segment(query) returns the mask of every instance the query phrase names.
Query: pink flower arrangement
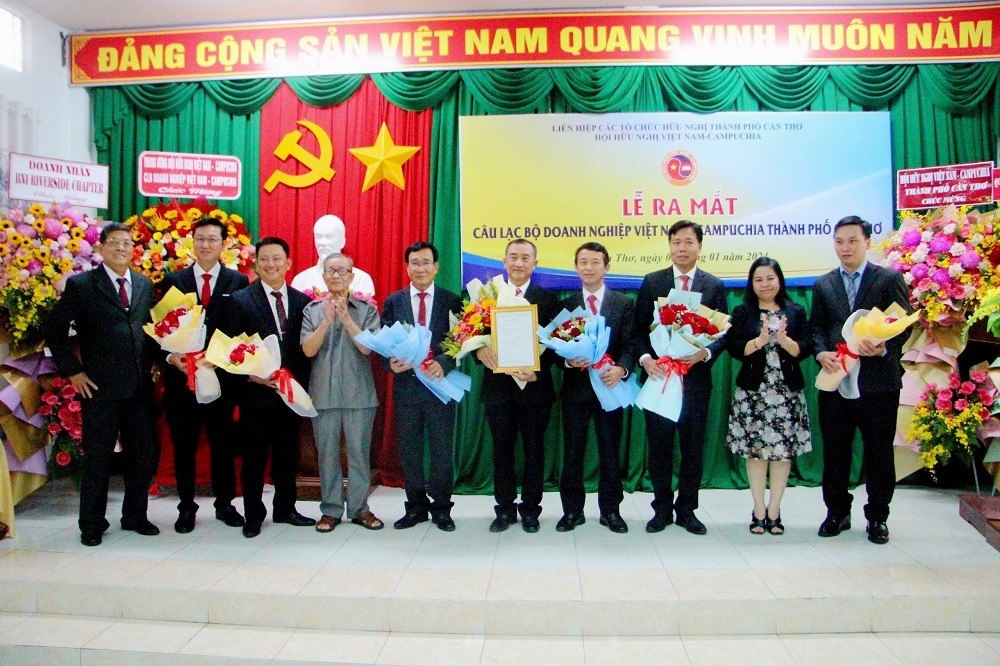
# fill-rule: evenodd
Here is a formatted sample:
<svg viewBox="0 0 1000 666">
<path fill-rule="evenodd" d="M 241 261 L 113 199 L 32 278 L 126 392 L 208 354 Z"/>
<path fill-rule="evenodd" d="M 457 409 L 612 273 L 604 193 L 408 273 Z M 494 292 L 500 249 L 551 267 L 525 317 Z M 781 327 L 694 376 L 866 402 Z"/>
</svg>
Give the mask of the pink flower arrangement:
<svg viewBox="0 0 1000 666">
<path fill-rule="evenodd" d="M 903 211 L 900 227 L 881 248 L 885 254 L 882 264 L 901 272 L 910 290 L 910 302 L 921 311 L 921 321 L 928 326 L 946 326 L 964 321 L 966 311 L 974 309 L 989 288 L 1000 284 L 1000 279 L 995 270 L 1000 262 L 1000 224 L 995 211 L 985 213 L 949 205 L 920 214 L 909 211 Z"/>
<path fill-rule="evenodd" d="M 49 389 L 40 395 L 41 403 L 38 408 L 38 414 L 47 419 L 46 429 L 52 439 L 52 450 L 49 467 L 51 477 L 56 478 L 71 475 L 78 483 L 82 474 L 82 406 L 75 386 L 67 379 L 58 376 L 53 378 Z"/>
</svg>

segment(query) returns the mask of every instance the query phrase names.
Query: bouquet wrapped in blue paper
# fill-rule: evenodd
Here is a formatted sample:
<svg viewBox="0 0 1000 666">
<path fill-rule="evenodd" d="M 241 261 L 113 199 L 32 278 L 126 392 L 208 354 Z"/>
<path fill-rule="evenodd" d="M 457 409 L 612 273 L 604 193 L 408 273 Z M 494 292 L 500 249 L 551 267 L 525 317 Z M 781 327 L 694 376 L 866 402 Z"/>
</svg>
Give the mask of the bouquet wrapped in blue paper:
<svg viewBox="0 0 1000 666">
<path fill-rule="evenodd" d="M 416 325 L 412 326 L 396 321 L 392 326 L 384 326 L 378 331 L 374 333 L 364 330 L 354 338 L 357 343 L 386 358 L 393 358 L 413 365 L 416 377 L 433 395 L 446 404 L 451 400 L 458 402 L 471 388 L 471 377 L 457 370 L 453 370 L 443 377 L 436 379 L 430 377 L 424 372 L 434 357 L 430 351 L 431 331 L 425 326 Z"/>
<path fill-rule="evenodd" d="M 582 308 L 577 308 L 571 312 L 564 309 L 546 327 L 539 326 L 537 333 L 541 343 L 563 358 L 571 360 L 583 360 L 590 364 L 587 370 L 594 391 L 604 411 L 632 406 L 639 391 L 636 374 L 610 388 L 605 385 L 600 376 L 604 368 L 613 365 L 615 361 L 606 354 L 612 332 L 603 316 L 591 314 Z"/>
</svg>

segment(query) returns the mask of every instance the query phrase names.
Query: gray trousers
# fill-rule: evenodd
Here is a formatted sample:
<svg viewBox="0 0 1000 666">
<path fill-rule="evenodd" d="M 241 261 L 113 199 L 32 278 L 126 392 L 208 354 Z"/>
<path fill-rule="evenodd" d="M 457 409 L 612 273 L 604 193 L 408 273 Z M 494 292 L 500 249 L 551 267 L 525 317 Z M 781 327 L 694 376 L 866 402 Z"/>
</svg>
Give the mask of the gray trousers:
<svg viewBox="0 0 1000 666">
<path fill-rule="evenodd" d="M 348 520 L 352 519 L 368 509 L 367 499 L 371 483 L 370 454 L 373 424 L 376 411 L 375 407 L 356 409 L 320 409 L 317 416 L 312 419 L 313 430 L 318 454 L 318 466 L 321 483 L 321 514 L 335 518 L 343 518 L 345 511 L 345 504 L 340 449 L 341 432 L 344 436 L 348 463 L 348 480 L 346 498 Z"/>
</svg>

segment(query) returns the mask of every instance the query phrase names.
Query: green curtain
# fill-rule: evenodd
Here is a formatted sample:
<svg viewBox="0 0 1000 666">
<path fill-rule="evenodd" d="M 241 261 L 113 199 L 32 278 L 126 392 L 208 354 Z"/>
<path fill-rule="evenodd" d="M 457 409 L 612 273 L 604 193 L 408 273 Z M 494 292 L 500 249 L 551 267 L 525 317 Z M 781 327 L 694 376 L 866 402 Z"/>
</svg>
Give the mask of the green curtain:
<svg viewBox="0 0 1000 666">
<path fill-rule="evenodd" d="M 458 118 L 465 115 L 559 113 L 775 111 L 886 111 L 890 112 L 893 169 L 993 160 L 1000 127 L 1000 95 L 996 94 L 1000 62 L 961 64 L 828 66 L 706 66 L 590 67 L 464 70 L 374 74 L 370 77 L 391 103 L 409 110 L 435 109 L 431 141 L 430 236 L 441 252 L 440 284 L 450 289 L 461 290 L 461 253 L 459 231 Z M 244 164 L 243 198 L 225 205 L 228 211 L 241 213 L 255 229 L 258 203 L 259 111 L 282 81 L 264 80 L 140 85 L 91 89 L 93 126 L 99 161 L 112 166 L 112 197 L 107 213 L 118 220 L 152 203 L 135 193 L 135 158 L 142 149 L 226 153 L 239 156 Z M 462 367 L 474 377 L 473 393 L 459 406 L 456 433 L 456 488 L 463 493 L 492 492 L 492 446 L 478 398 L 481 370 L 468 360 Z M 744 465 L 724 448 L 727 420 L 738 365 L 726 355 L 716 361 L 710 420 L 705 446 L 705 486 L 723 488 L 746 487 Z M 361 85 L 364 75 L 294 77 L 285 81 L 305 103 L 320 107 L 342 103 Z M 632 410 L 626 415 L 622 459 L 627 489 L 649 489 L 645 471 L 645 430 L 642 416 Z M 816 486 L 822 478 L 821 441 L 818 430 L 815 389 L 805 391 L 813 420 L 814 451 L 797 459 L 791 482 Z M 557 489 L 561 458 L 562 425 L 557 402 L 547 436 L 546 479 L 548 489 Z M 593 451 L 587 462 L 588 490 L 596 489 L 597 461 Z M 811 291 L 793 288 L 790 296 L 809 310 Z M 816 374 L 816 365 L 809 360 L 803 364 L 809 388 Z M 731 308 L 743 298 L 740 289 L 728 294 Z M 860 456 L 855 456 L 854 482 L 859 478 Z"/>
</svg>

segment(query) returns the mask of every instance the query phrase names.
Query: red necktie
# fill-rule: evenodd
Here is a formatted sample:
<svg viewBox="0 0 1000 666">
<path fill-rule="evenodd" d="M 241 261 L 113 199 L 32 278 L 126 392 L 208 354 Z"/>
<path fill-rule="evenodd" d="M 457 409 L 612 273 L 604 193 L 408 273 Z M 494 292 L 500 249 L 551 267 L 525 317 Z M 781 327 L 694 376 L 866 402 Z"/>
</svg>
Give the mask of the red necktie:
<svg viewBox="0 0 1000 666">
<path fill-rule="evenodd" d="M 201 303 L 203 307 L 207 308 L 211 299 L 211 287 L 210 283 L 211 279 L 211 275 L 207 273 L 202 275 L 203 283 L 201 293 Z"/>
<path fill-rule="evenodd" d="M 680 275 L 681 283 L 681 289 L 685 291 L 689 290 L 689 284 L 690 278 L 686 275 Z"/>
<path fill-rule="evenodd" d="M 418 292 L 418 296 L 420 300 L 418 310 L 418 319 L 417 321 L 418 325 L 425 326 L 427 325 L 427 317 L 426 300 L 427 292 Z"/>
<path fill-rule="evenodd" d="M 598 314 L 598 310 L 596 304 L 597 297 L 593 294 L 589 294 L 587 299 L 591 312 L 596 315 Z"/>
<path fill-rule="evenodd" d="M 515 292 L 515 296 L 519 298 L 522 294 L 522 290 L 520 288 L 516 288 Z"/>
<path fill-rule="evenodd" d="M 117 281 L 119 285 L 119 297 L 122 304 L 125 309 L 129 309 L 130 305 L 128 293 L 126 289 L 126 278 L 122 277 L 118 277 Z"/>
<path fill-rule="evenodd" d="M 280 332 L 283 334 L 285 331 L 287 323 L 287 316 L 283 301 L 282 294 L 278 291 L 271 291 L 276 301 L 276 309 Z"/>
</svg>

